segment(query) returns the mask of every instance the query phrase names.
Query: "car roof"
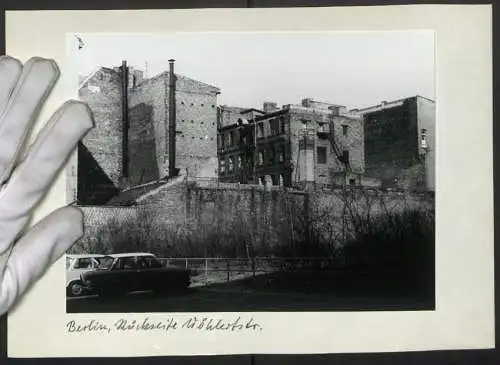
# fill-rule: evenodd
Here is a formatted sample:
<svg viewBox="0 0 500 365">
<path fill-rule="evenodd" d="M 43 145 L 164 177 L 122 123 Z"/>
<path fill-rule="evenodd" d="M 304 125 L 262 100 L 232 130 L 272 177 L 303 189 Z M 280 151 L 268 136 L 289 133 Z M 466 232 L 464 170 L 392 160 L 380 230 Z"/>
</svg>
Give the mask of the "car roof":
<svg viewBox="0 0 500 365">
<path fill-rule="evenodd" d="M 130 253 L 125 253 L 111 254 L 107 256 L 109 256 L 117 258 L 124 257 L 128 257 L 143 256 L 147 256 L 154 257 L 155 255 L 150 253 L 140 252 L 134 252 Z"/>
<path fill-rule="evenodd" d="M 99 258 L 104 257 L 107 255 L 99 254 L 67 254 L 66 256 L 69 258 Z"/>
</svg>

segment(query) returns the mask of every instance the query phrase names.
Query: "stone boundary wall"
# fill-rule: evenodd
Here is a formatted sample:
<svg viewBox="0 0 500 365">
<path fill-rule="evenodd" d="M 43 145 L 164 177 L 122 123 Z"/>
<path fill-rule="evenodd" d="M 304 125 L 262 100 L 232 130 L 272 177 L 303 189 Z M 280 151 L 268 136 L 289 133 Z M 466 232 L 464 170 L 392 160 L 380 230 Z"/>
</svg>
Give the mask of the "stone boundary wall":
<svg viewBox="0 0 500 365">
<path fill-rule="evenodd" d="M 189 237 L 196 235 L 198 242 L 203 241 L 203 237 L 218 235 L 222 237 L 241 235 L 240 240 L 250 240 L 271 246 L 281 241 L 291 239 L 297 225 L 309 222 L 311 226 L 325 232 L 325 239 L 335 239 L 340 231 L 345 198 L 342 190 L 328 191 L 315 191 L 307 194 L 303 191 L 235 184 L 199 184 L 192 182 L 182 182 L 158 191 L 142 200 L 140 204 L 129 207 L 102 207 L 90 206 L 82 207 L 85 218 L 85 237 L 72 249 L 74 253 L 94 250 L 92 247 L 103 249 L 104 242 L 98 237 L 106 225 L 112 225 L 115 230 L 121 225 L 145 230 L 144 234 L 151 239 L 154 230 L 157 241 L 176 239 L 180 236 Z M 349 197 L 351 206 L 362 213 L 379 214 L 385 211 L 400 211 L 406 208 L 434 208 L 434 201 L 432 197 L 371 189 L 352 191 Z"/>
</svg>

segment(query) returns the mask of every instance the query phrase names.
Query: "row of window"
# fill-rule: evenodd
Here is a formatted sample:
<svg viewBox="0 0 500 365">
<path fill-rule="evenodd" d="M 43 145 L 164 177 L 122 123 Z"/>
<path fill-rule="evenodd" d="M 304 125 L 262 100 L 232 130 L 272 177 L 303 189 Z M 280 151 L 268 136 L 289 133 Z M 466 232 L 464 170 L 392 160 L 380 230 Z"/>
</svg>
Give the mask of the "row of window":
<svg viewBox="0 0 500 365">
<path fill-rule="evenodd" d="M 277 163 L 285 163 L 285 153 L 284 146 L 276 146 L 276 148 L 271 148 L 264 150 L 259 150 L 257 153 L 257 166 L 261 167 L 266 165 L 271 166 Z M 219 162 L 220 166 L 219 170 L 221 175 L 223 175 L 227 173 L 231 174 L 241 170 L 245 164 L 250 163 L 252 166 L 253 160 L 251 157 L 247 160 L 244 154 L 238 154 L 240 155 L 225 156 L 221 158 Z"/>
<path fill-rule="evenodd" d="M 271 166 L 277 163 L 285 163 L 285 150 L 283 145 L 274 147 L 266 149 L 259 149 L 257 153 L 258 158 L 257 165 L 259 166 L 263 166 L 267 165 Z"/>
<path fill-rule="evenodd" d="M 259 150 L 257 153 L 257 167 L 267 166 L 271 166 L 277 163 L 285 163 L 285 151 L 283 146 L 278 146 L 275 148 L 271 148 L 264 150 Z M 226 174 L 226 165 L 227 167 L 227 173 L 231 174 L 242 169 L 243 165 L 249 162 L 252 164 L 252 159 L 246 162 L 245 156 L 241 153 L 240 155 L 226 156 L 220 159 L 220 172 L 222 175 Z M 317 155 L 316 159 L 318 164 L 328 164 L 328 151 L 327 147 L 317 147 Z M 341 157 L 343 161 L 349 162 L 349 150 L 344 150 Z"/>
<path fill-rule="evenodd" d="M 219 139 L 219 145 L 221 148 L 225 148 L 234 146 L 239 145 L 238 139 L 239 135 L 240 134 L 233 130 L 228 133 L 221 133 L 218 135 Z"/>
<path fill-rule="evenodd" d="M 286 133 L 286 123 L 285 119 L 282 115 L 281 117 L 268 120 L 267 122 L 269 129 L 266 128 L 266 121 L 257 122 L 257 138 L 263 138 L 267 136 L 274 136 Z M 266 132 L 269 131 L 269 133 Z"/>
<path fill-rule="evenodd" d="M 280 117 L 256 123 L 256 128 L 257 138 L 263 138 L 269 136 L 275 136 L 287 133 L 286 132 L 286 123 L 284 117 Z M 237 130 L 232 130 L 228 132 L 223 132 L 219 134 L 219 146 L 222 148 L 226 148 L 239 145 L 240 142 L 246 145 L 247 141 L 245 136 L 241 141 L 239 140 L 240 134 Z M 266 127 L 266 123 L 269 124 L 269 128 L 267 131 Z M 267 132 L 269 129 L 269 134 Z"/>
<path fill-rule="evenodd" d="M 284 117 L 281 117 L 268 120 L 269 126 L 269 135 L 266 130 L 265 122 L 257 122 L 256 125 L 257 138 L 263 138 L 269 136 L 274 136 L 284 134 L 286 133 L 286 125 Z M 219 134 L 219 146 L 222 148 L 226 148 L 238 145 L 240 143 L 239 138 L 239 133 L 235 130 Z M 329 130 L 327 123 L 318 123 L 317 132 L 327 133 Z M 303 129 L 307 130 L 310 129 L 311 120 L 302 120 Z M 344 137 L 348 137 L 349 125 L 342 125 L 342 133 Z M 240 141 L 245 144 L 246 140 Z"/>
<path fill-rule="evenodd" d="M 321 122 L 317 122 L 317 126 L 316 131 L 319 133 L 328 133 L 329 131 L 329 127 L 327 123 Z M 312 124 L 312 121 L 308 120 L 301 120 L 303 129 L 306 130 L 310 129 Z M 347 138 L 348 134 L 349 126 L 347 125 L 342 125 L 342 135 Z"/>
<path fill-rule="evenodd" d="M 224 157 L 220 160 L 219 165 L 219 171 L 221 175 L 225 175 L 227 173 L 233 173 L 242 169 L 244 164 L 244 158 L 243 154 L 238 156 L 230 156 Z M 227 161 L 227 172 L 226 169 L 226 159 Z"/>
</svg>

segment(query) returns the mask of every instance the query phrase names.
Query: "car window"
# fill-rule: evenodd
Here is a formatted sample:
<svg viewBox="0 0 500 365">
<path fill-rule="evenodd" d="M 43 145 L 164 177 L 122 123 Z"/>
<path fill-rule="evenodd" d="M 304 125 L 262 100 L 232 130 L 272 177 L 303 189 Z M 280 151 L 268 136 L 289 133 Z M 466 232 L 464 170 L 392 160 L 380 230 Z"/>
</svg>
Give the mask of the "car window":
<svg viewBox="0 0 500 365">
<path fill-rule="evenodd" d="M 114 260 L 114 258 L 110 256 L 108 256 L 101 258 L 99 261 L 99 266 L 97 266 L 101 269 L 109 269 L 112 267 Z"/>
<path fill-rule="evenodd" d="M 139 267 L 143 269 L 155 268 L 159 268 L 163 266 L 156 258 L 152 257 L 139 257 L 138 260 Z"/>
<path fill-rule="evenodd" d="M 146 258 L 141 257 L 139 258 L 138 259 L 138 267 L 142 269 L 146 269 L 149 268 L 149 264 L 146 259 Z"/>
<path fill-rule="evenodd" d="M 119 259 L 115 267 L 117 269 L 131 269 L 136 268 L 135 258 L 133 257 L 124 257 Z"/>
<path fill-rule="evenodd" d="M 100 258 L 92 258 L 91 263 L 92 268 L 94 269 L 99 267 L 100 265 Z"/>
<path fill-rule="evenodd" d="M 66 269 L 68 270 L 70 268 L 73 261 L 73 258 L 67 257 L 66 258 Z"/>
<path fill-rule="evenodd" d="M 74 268 L 77 269 L 83 269 L 92 268 L 92 260 L 89 258 L 79 258 L 81 259 L 77 259 L 77 261 L 75 264 Z"/>
<path fill-rule="evenodd" d="M 153 257 L 149 257 L 146 259 L 148 262 L 148 264 L 150 268 L 159 268 L 164 266 L 162 264 L 157 258 Z"/>
</svg>

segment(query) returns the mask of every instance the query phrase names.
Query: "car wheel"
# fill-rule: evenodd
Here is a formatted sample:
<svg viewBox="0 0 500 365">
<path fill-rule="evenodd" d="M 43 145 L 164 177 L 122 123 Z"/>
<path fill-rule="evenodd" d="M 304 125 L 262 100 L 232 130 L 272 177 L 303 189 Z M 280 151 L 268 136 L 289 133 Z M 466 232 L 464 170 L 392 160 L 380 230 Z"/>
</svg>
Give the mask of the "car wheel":
<svg viewBox="0 0 500 365">
<path fill-rule="evenodd" d="M 67 294 L 72 297 L 77 297 L 82 295 L 84 291 L 83 285 L 82 282 L 78 281 L 74 281 L 69 284 L 67 290 Z"/>
</svg>

